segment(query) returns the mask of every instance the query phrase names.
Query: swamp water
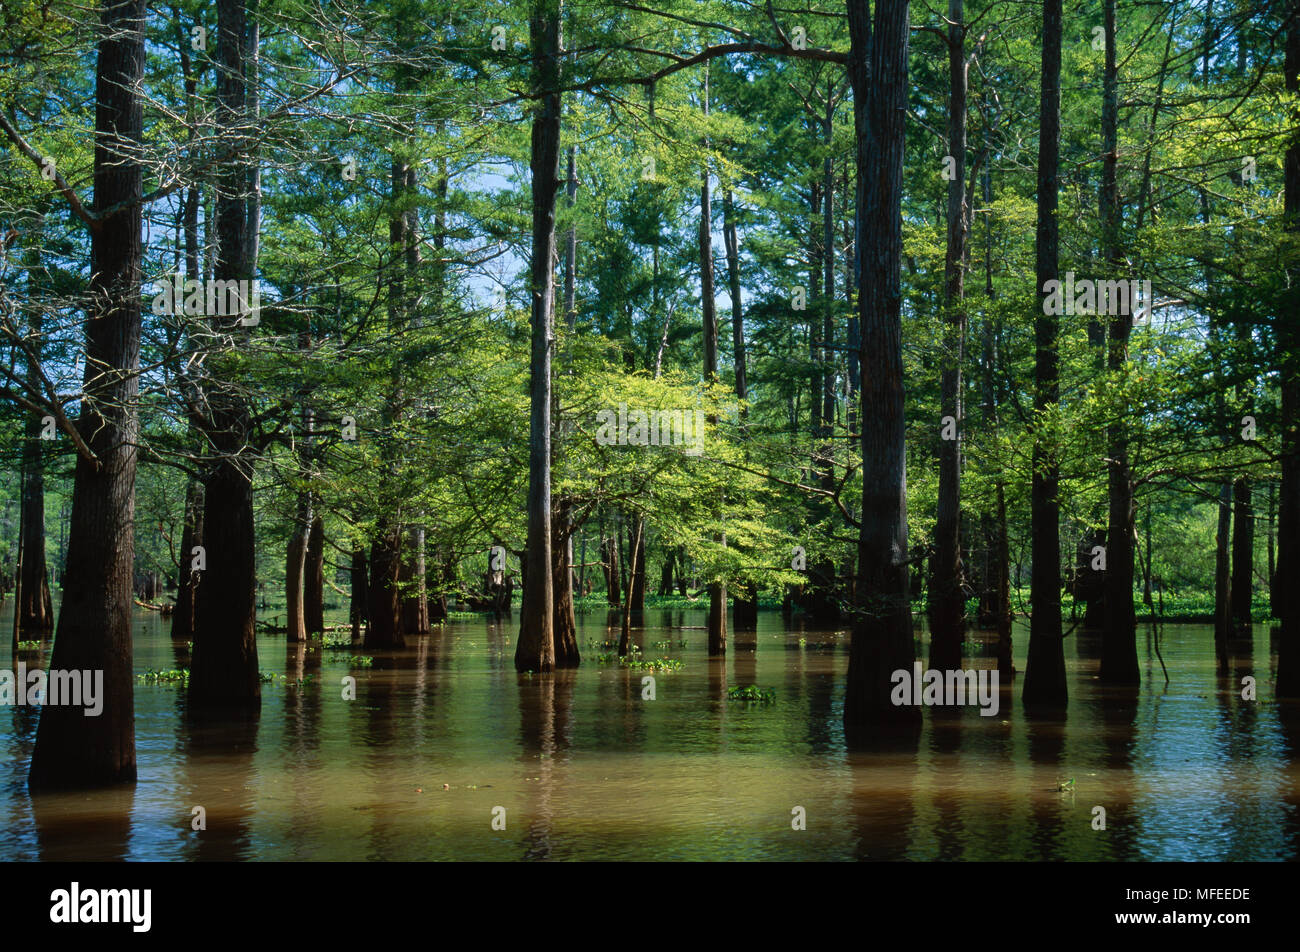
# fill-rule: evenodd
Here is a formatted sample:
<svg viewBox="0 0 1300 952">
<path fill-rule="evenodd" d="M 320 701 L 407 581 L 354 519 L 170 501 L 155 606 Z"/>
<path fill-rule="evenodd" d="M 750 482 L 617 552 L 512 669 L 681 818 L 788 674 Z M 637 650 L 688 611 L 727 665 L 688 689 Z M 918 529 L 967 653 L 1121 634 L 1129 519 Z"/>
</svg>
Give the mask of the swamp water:
<svg viewBox="0 0 1300 952">
<path fill-rule="evenodd" d="M 289 646 L 281 635 L 259 637 L 260 668 L 279 677 L 264 685 L 261 717 L 247 726 L 187 727 L 177 684 L 135 684 L 138 781 L 132 788 L 30 797 L 25 782 L 38 715 L 31 707 L 0 707 L 0 860 L 522 860 L 1295 860 L 1300 849 L 1300 727 L 1271 699 L 1277 652 L 1267 625 L 1256 625 L 1250 642 L 1235 645 L 1231 678 L 1216 675 L 1210 625 L 1166 625 L 1160 643 L 1172 683 L 1166 686 L 1145 626 L 1138 631 L 1143 683 L 1136 695 L 1116 693 L 1095 681 L 1100 638 L 1075 631 L 1065 641 L 1071 704 L 1064 724 L 1028 720 L 1021 711 L 1019 678 L 1004 687 L 998 716 L 925 709 L 921 738 L 911 752 L 847 752 L 841 722 L 849 633 L 807 630 L 765 611 L 755 632 L 731 632 L 726 660 L 708 660 L 702 611 L 651 610 L 635 635 L 645 658 L 680 658 L 680 670 L 644 672 L 596 662 L 612 633 L 603 613 L 578 616 L 583 667 L 551 677 L 518 677 L 511 665 L 518 619 L 453 621 L 392 654 Z M 169 621 L 142 610 L 136 615 L 136 672 L 188 667 L 188 651 L 168 638 Z M 769 702 L 729 700 L 728 688 L 751 685 L 776 694 Z M 49 665 L 49 642 L 20 655 L 29 667 Z M 1016 625 L 1015 666 L 1023 672 L 1028 634 Z M 1259 701 L 1242 700 L 1241 678 L 1257 679 Z M 344 700 L 341 680 L 356 677 L 356 700 Z M 1094 806 L 1106 808 L 1106 830 L 1093 830 Z M 196 805 L 206 812 L 206 831 L 191 830 Z M 642 700 L 644 676 L 655 677 L 655 700 Z M 0 645 L 0 665 L 13 666 L 7 636 Z M 796 806 L 806 812 L 806 830 L 792 829 Z M 980 651 L 973 665 L 994 667 L 992 652 Z M 0 615 L 0 630 L 11 630 L 11 603 Z"/>
</svg>

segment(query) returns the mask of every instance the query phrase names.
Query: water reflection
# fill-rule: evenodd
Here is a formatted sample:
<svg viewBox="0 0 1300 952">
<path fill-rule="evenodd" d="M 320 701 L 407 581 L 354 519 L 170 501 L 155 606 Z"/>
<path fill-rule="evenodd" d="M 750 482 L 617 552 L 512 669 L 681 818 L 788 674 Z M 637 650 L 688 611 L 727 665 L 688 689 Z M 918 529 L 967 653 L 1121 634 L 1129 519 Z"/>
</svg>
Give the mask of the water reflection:
<svg viewBox="0 0 1300 952">
<path fill-rule="evenodd" d="M 1295 859 L 1300 838 L 1300 713 L 1271 699 L 1276 660 L 1272 632 L 1262 625 L 1230 643 L 1228 672 L 1216 672 L 1212 631 L 1205 625 L 1165 625 L 1159 639 L 1170 682 L 1155 655 L 1156 639 L 1145 624 L 1138 637 L 1143 684 L 1126 690 L 1099 683 L 1096 634 L 1076 629 L 1066 650 L 1071 702 L 1064 718 L 1026 718 L 1016 682 L 1000 684 L 998 714 L 927 708 L 920 733 L 895 744 L 848 752 L 841 723 L 848 632 L 805 628 L 801 615 L 760 614 L 756 630 L 734 631 L 727 658 L 707 658 L 703 609 L 648 612 L 630 634 L 645 658 L 680 658 L 679 670 L 644 670 L 619 664 L 614 651 L 623 621 L 617 612 L 578 616 L 582 667 L 550 676 L 518 676 L 512 662 L 517 620 L 451 622 L 389 654 L 263 637 L 264 699 L 260 720 L 194 722 L 186 717 L 183 688 L 169 684 L 137 684 L 138 785 L 90 794 L 30 796 L 24 784 L 39 712 L 29 707 L 0 708 L 0 859 L 493 859 L 791 859 L 986 860 Z M 136 670 L 188 667 L 189 651 L 154 614 L 140 613 L 136 646 Z M 751 685 L 776 695 L 767 703 L 732 699 L 728 689 Z M 48 643 L 21 653 L 28 665 L 48 662 Z M 996 658 L 979 651 L 968 664 L 992 668 Z M 193 830 L 195 806 L 204 807 L 206 829 Z M 1020 670 L 1028 637 L 1016 631 Z"/>
</svg>

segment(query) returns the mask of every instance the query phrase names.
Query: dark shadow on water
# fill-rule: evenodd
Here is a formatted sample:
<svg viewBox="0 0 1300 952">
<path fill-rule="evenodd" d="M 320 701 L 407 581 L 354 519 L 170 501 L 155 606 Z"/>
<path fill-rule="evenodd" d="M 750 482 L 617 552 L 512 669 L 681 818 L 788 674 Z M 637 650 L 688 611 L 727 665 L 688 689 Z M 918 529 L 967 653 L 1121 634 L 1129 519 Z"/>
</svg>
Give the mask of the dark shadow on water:
<svg viewBox="0 0 1300 952">
<path fill-rule="evenodd" d="M 553 827 L 557 801 L 561 801 L 568 752 L 572 739 L 573 724 L 572 707 L 576 671 L 562 670 L 553 674 L 519 678 L 520 753 L 518 757 L 529 793 L 524 810 L 511 819 L 507 812 L 506 823 L 523 823 L 522 859 L 533 861 L 556 860 Z"/>
<path fill-rule="evenodd" d="M 882 737 L 873 750 L 848 753 L 846 760 L 851 769 L 850 807 L 849 820 L 853 835 L 852 858 L 858 861 L 897 861 L 909 858 L 917 818 L 916 807 L 919 774 L 915 746 Z M 878 777 L 889 778 L 890 786 L 882 791 Z"/>
<path fill-rule="evenodd" d="M 1028 760 L 1032 767 L 1027 788 L 1022 794 L 1030 801 L 1027 854 L 1024 858 L 1039 862 L 1060 858 L 1060 838 L 1062 819 L 1062 803 L 1056 789 L 1062 780 L 1064 742 L 1064 717 L 1041 716 L 1033 719 L 1026 717 L 1025 728 Z"/>
<path fill-rule="evenodd" d="M 180 785 L 182 798 L 175 806 L 174 815 L 166 820 L 175 823 L 183 858 L 188 861 L 241 861 L 253 858 L 255 847 L 251 832 L 255 794 L 251 788 L 260 721 L 257 716 L 246 713 L 225 716 L 209 712 L 199 715 L 187 711 L 183 692 L 178 692 L 177 704 L 181 714 L 176 720 L 175 747 L 178 763 L 185 764 Z M 193 829 L 200 819 L 207 829 Z M 202 816 L 195 816 L 194 807 L 202 807 Z"/>
<path fill-rule="evenodd" d="M 135 806 L 136 784 L 125 784 L 95 790 L 92 797 L 80 792 L 32 794 L 30 802 L 40 860 L 44 862 L 104 862 L 124 860 L 128 854 L 132 830 L 131 818 Z"/>
</svg>

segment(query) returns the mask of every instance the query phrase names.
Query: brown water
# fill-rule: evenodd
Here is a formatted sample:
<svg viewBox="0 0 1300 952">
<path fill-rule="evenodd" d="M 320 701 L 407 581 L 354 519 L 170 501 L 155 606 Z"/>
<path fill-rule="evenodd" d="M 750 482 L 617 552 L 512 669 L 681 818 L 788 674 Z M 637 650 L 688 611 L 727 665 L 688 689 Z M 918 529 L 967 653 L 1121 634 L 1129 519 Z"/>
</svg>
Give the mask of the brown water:
<svg viewBox="0 0 1300 952">
<path fill-rule="evenodd" d="M 1018 682 L 994 717 L 924 711 L 925 727 L 914 751 L 847 753 L 841 723 L 848 634 L 787 628 L 778 614 L 761 614 L 757 633 L 734 633 L 725 661 L 706 659 L 703 612 L 649 612 L 639 639 L 648 656 L 680 657 L 683 669 L 656 674 L 656 700 L 642 700 L 642 673 L 595 663 L 607 634 L 604 615 L 579 617 L 580 670 L 551 677 L 518 678 L 511 665 L 516 622 L 455 621 L 398 654 L 376 656 L 372 668 L 349 668 L 350 651 L 302 651 L 273 636 L 259 641 L 260 668 L 291 679 L 265 685 L 261 716 L 253 726 L 191 729 L 180 714 L 182 687 L 136 684 L 138 782 L 132 789 L 31 798 L 24 783 L 38 716 L 29 708 L 0 708 L 0 860 L 70 859 L 477 860 L 557 859 L 1294 860 L 1300 847 L 1300 730 L 1271 699 L 1277 657 L 1265 625 L 1236 651 L 1232 678 L 1215 676 L 1211 630 L 1205 625 L 1168 625 L 1161 640 L 1172 683 L 1166 687 L 1145 629 L 1139 635 L 1144 684 L 1131 700 L 1097 685 L 1097 639 L 1073 633 L 1065 642 L 1072 700 L 1065 725 L 1027 720 L 1021 711 Z M 156 615 L 138 614 L 136 670 L 188 667 Z M 770 704 L 730 701 L 727 687 L 752 684 L 777 692 Z M 1241 700 L 1240 678 L 1256 677 L 1260 701 Z M 1016 666 L 1023 671 L 1027 632 L 1016 628 Z M 342 700 L 341 677 L 357 677 L 356 700 Z M 48 648 L 22 654 L 29 666 L 48 665 Z M 206 808 L 207 830 L 191 830 L 193 806 Z M 1093 806 L 1106 809 L 1106 830 L 1093 830 Z M 794 807 L 806 809 L 806 830 L 791 829 Z M 505 830 L 492 829 L 496 807 L 504 807 Z M 0 663 L 12 664 L 6 636 Z"/>
</svg>

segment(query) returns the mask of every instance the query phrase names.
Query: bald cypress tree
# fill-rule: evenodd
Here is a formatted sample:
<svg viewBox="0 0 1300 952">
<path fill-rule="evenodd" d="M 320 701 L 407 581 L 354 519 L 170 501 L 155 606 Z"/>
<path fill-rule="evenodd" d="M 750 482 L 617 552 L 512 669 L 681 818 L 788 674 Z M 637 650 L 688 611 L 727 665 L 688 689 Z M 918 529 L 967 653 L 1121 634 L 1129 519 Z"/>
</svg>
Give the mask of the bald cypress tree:
<svg viewBox="0 0 1300 952">
<path fill-rule="evenodd" d="M 143 134 L 142 106 L 138 90 L 145 62 L 145 0 L 106 0 L 101 9 L 101 36 L 97 50 L 94 167 L 94 223 L 91 230 L 90 308 L 85 325 L 86 356 L 81 411 L 76 425 L 94 458 L 77 456 L 65 576 L 66 586 L 50 667 L 57 670 L 103 670 L 105 707 L 99 717 L 86 717 L 83 708 L 71 705 L 48 706 L 42 709 L 28 782 L 33 789 L 87 787 L 136 779 L 131 626 L 134 544 L 134 488 L 137 464 L 138 376 L 141 333 L 142 174 L 138 151 Z"/>
</svg>

